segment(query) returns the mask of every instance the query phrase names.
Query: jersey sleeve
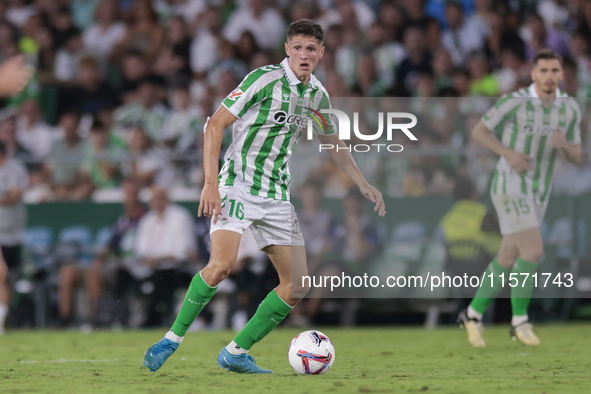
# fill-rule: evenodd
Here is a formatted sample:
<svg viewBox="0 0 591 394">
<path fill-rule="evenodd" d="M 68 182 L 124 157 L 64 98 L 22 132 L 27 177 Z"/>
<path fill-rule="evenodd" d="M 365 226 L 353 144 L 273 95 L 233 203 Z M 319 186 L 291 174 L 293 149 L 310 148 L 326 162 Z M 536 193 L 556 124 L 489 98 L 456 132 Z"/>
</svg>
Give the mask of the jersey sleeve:
<svg viewBox="0 0 591 394">
<path fill-rule="evenodd" d="M 572 98 L 572 103 L 571 108 L 573 112 L 572 118 L 568 128 L 566 134 L 567 143 L 572 144 L 581 144 L 581 120 L 582 116 L 580 108 L 578 103 Z"/>
<path fill-rule="evenodd" d="M 497 103 L 484 114 L 481 119 L 485 126 L 496 134 L 501 130 L 504 123 L 509 117 L 511 112 L 520 102 L 519 98 L 508 95 L 503 95 L 497 102 Z"/>
<path fill-rule="evenodd" d="M 266 97 L 265 81 L 269 82 L 268 78 L 262 77 L 266 74 L 265 70 L 257 69 L 246 76 L 237 88 L 233 91 L 222 101 L 222 105 L 228 109 L 232 114 L 238 118 L 241 118 L 250 108 L 259 103 Z"/>
<path fill-rule="evenodd" d="M 335 116 L 331 114 L 322 113 L 322 110 L 329 109 L 333 109 L 328 94 L 322 89 L 318 98 L 317 110 L 308 113 L 309 118 L 307 122 L 312 122 L 312 127 L 314 134 L 324 136 L 335 134 L 337 130 L 335 126 Z"/>
</svg>

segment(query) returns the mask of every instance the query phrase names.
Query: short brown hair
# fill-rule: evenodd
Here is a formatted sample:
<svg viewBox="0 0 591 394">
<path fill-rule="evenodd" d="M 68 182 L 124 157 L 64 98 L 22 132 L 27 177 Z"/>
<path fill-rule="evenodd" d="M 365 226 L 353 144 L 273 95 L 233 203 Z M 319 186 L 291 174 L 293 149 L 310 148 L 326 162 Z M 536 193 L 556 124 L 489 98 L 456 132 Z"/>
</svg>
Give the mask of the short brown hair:
<svg viewBox="0 0 591 394">
<path fill-rule="evenodd" d="M 549 60 L 554 59 L 559 61 L 562 66 L 563 62 L 563 58 L 557 53 L 549 49 L 545 49 L 537 53 L 533 60 L 533 65 L 537 65 L 538 61 L 541 60 Z"/>
<path fill-rule="evenodd" d="M 321 26 L 313 21 L 309 19 L 301 19 L 290 24 L 287 35 L 288 40 L 291 40 L 294 36 L 298 35 L 302 35 L 312 37 L 316 39 L 322 44 L 325 38 L 325 34 Z"/>
</svg>

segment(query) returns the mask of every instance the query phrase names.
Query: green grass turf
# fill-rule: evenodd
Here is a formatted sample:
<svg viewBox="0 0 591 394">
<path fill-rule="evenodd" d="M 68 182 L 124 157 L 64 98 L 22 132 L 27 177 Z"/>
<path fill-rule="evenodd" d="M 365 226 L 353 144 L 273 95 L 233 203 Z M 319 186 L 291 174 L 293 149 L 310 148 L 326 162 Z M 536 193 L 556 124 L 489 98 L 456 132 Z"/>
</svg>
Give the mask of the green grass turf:
<svg viewBox="0 0 591 394">
<path fill-rule="evenodd" d="M 336 352 L 334 367 L 324 376 L 299 376 L 292 371 L 287 360 L 288 343 L 300 330 L 279 329 L 273 332 L 251 351 L 260 366 L 274 370 L 272 375 L 237 375 L 218 368 L 216 361 L 219 350 L 233 338 L 232 332 L 202 332 L 189 334 L 179 349 L 157 373 L 151 373 L 142 367 L 144 350 L 160 338 L 165 330 L 120 332 L 96 331 L 86 335 L 75 331 L 62 332 L 40 331 L 9 332 L 0 337 L 0 393 L 7 393 L 230 393 L 307 393 L 312 392 L 413 393 L 420 392 L 455 393 L 591 393 L 591 325 L 537 325 L 536 330 L 543 342 L 539 348 L 528 348 L 510 340 L 506 327 L 491 327 L 485 331 L 486 349 L 474 349 L 468 345 L 464 333 L 455 327 L 429 331 L 419 328 L 340 329 L 327 327 L 322 330 L 334 341 Z"/>
</svg>

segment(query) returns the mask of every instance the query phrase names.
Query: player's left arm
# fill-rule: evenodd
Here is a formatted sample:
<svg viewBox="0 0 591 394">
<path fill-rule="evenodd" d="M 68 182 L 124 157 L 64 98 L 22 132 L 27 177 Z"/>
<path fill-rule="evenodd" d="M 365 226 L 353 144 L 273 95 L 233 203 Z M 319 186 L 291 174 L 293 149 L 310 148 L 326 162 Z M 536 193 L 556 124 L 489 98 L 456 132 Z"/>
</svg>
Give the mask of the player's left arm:
<svg viewBox="0 0 591 394">
<path fill-rule="evenodd" d="M 578 164 L 580 161 L 582 156 L 581 135 L 581 131 L 580 127 L 582 115 L 578 105 L 575 101 L 572 106 L 573 112 L 573 117 L 568 128 L 564 134 L 558 126 L 552 138 L 552 143 L 554 148 L 560 149 L 563 153 L 567 161 L 574 164 Z"/>
<path fill-rule="evenodd" d="M 576 144 L 570 144 L 567 140 L 566 135 L 557 129 L 556 133 L 552 136 L 552 143 L 554 148 L 558 148 L 563 152 L 565 157 L 568 162 L 575 164 L 579 164 L 581 159 L 582 153 L 582 148 L 580 143 Z"/>
<path fill-rule="evenodd" d="M 375 204 L 374 211 L 378 212 L 379 216 L 386 216 L 385 204 L 381 192 L 369 184 L 360 171 L 346 145 L 339 138 L 337 132 L 329 135 L 318 135 L 319 141 L 323 144 L 330 144 L 336 148 L 328 150 L 331 157 L 337 166 L 357 184 L 361 192 Z"/>
</svg>

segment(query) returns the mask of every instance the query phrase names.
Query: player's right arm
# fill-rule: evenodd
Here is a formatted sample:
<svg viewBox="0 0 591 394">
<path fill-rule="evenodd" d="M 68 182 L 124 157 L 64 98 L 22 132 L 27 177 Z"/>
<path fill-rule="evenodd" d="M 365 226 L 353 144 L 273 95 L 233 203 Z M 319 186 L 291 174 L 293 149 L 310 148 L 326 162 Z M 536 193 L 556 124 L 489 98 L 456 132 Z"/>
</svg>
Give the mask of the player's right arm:
<svg viewBox="0 0 591 394">
<path fill-rule="evenodd" d="M 504 145 L 499 141 L 488 127 L 481 120 L 472 131 L 472 138 L 477 142 L 492 152 L 506 159 L 512 168 L 519 172 L 526 172 L 530 170 L 531 166 L 529 162 L 530 158 L 527 154 L 517 152 Z"/>
<path fill-rule="evenodd" d="M 213 223 L 217 223 L 217 218 L 222 209 L 221 204 L 221 199 L 218 188 L 219 158 L 222 143 L 223 131 L 234 123 L 238 119 L 226 107 L 222 105 L 207 122 L 204 128 L 204 145 L 203 149 L 204 153 L 203 161 L 205 180 L 204 186 L 201 194 L 198 212 L 198 216 L 213 216 Z"/>
</svg>

